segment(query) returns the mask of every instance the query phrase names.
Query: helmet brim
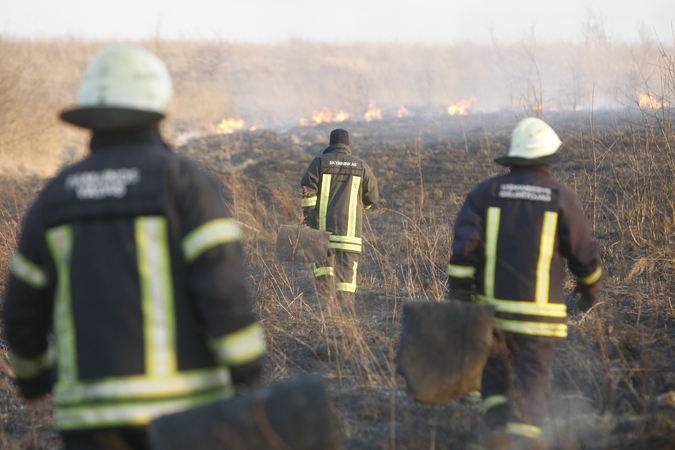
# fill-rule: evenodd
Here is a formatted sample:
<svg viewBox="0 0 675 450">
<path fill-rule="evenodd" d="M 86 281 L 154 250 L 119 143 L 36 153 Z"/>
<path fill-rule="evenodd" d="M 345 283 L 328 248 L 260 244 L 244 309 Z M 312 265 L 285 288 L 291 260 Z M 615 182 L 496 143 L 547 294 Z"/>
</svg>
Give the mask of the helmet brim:
<svg viewBox="0 0 675 450">
<path fill-rule="evenodd" d="M 77 126 L 97 131 L 108 131 L 143 127 L 151 125 L 162 119 L 164 115 L 156 112 L 135 110 L 133 109 L 114 107 L 78 107 L 61 112 L 60 118 L 64 121 Z"/>
<path fill-rule="evenodd" d="M 561 160 L 559 153 L 554 153 L 554 154 L 538 158 L 529 159 L 527 158 L 508 156 L 502 156 L 495 159 L 494 158 L 494 162 L 506 167 L 511 166 L 530 166 L 549 165 L 553 163 L 558 162 Z"/>
</svg>

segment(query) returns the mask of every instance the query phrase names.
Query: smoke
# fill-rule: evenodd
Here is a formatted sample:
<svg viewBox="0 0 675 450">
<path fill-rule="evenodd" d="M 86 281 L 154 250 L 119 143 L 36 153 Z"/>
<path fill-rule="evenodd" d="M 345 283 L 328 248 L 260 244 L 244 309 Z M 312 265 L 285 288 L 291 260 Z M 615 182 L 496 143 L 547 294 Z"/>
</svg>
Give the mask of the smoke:
<svg viewBox="0 0 675 450">
<path fill-rule="evenodd" d="M 613 44 L 604 40 L 589 40 L 581 44 L 538 44 L 534 38 L 519 44 L 499 45 L 454 44 L 450 45 L 372 44 L 334 45 L 292 41 L 282 45 L 202 44 L 214 47 L 214 54 L 225 58 L 208 74 L 208 83 L 198 83 L 207 88 L 224 106 L 222 114 L 245 119 L 247 123 L 261 127 L 297 126 L 304 117 L 310 125 L 313 114 L 349 116 L 349 120 L 365 120 L 367 112 L 376 104 L 384 119 L 397 117 L 401 107 L 418 116 L 447 114 L 449 106 L 469 102 L 468 113 L 491 112 L 504 109 L 524 112 L 589 110 L 636 103 L 640 94 L 649 91 L 659 94 L 663 81 L 657 72 L 662 50 L 666 55 L 673 55 L 673 47 L 661 48 L 650 42 L 635 44 Z M 203 69 L 189 74 L 204 79 L 207 73 Z M 178 68 L 173 68 L 176 75 L 181 76 Z M 178 96 L 189 94 L 178 90 Z M 177 110 L 178 116 L 186 114 Z"/>
</svg>

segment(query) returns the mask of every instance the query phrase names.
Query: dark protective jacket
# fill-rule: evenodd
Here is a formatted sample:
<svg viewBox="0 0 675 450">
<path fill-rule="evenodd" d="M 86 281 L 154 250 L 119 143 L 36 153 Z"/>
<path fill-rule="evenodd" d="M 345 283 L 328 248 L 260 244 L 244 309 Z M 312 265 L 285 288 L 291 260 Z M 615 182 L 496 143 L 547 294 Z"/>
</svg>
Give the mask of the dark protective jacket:
<svg viewBox="0 0 675 450">
<path fill-rule="evenodd" d="M 156 416 L 232 396 L 232 381 L 250 383 L 260 374 L 260 359 L 265 350 L 261 326 L 254 319 L 243 279 L 242 231 L 228 213 L 215 182 L 194 164 L 169 152 L 155 129 L 93 136 L 90 157 L 64 170 L 47 185 L 27 214 L 18 248 L 12 259 L 4 306 L 4 333 L 11 352 L 11 359 L 22 393 L 29 399 L 53 390 L 55 423 L 63 430 L 146 424 Z"/>
<path fill-rule="evenodd" d="M 540 336 L 567 337 L 566 306 L 563 293 L 564 265 L 563 257 L 567 259 L 569 268 L 580 284 L 591 285 L 597 282 L 601 276 L 599 245 L 592 235 L 590 225 L 585 217 L 575 194 L 570 188 L 552 178 L 548 166 L 524 167 L 514 166 L 510 173 L 486 180 L 470 192 L 455 222 L 452 252 L 448 271 L 450 291 L 467 291 L 475 284 L 478 300 L 496 306 L 495 326 L 509 332 Z"/>
<path fill-rule="evenodd" d="M 302 191 L 302 205 L 305 224 L 313 228 L 331 232 L 329 247 L 337 250 L 360 253 L 362 249 L 362 224 L 363 210 L 369 208 L 379 200 L 377 182 L 370 167 L 358 157 L 351 155 L 350 148 L 343 144 L 335 144 L 328 147 L 323 153 L 312 161 L 301 181 Z"/>
</svg>

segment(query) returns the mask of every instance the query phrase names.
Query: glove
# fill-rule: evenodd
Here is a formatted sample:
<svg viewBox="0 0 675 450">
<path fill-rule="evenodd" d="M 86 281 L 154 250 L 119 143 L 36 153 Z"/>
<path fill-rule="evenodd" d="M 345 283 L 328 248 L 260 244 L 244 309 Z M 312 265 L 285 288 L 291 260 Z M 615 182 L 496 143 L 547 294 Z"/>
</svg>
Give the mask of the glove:
<svg viewBox="0 0 675 450">
<path fill-rule="evenodd" d="M 601 287 L 601 282 L 597 280 L 594 284 L 587 285 L 578 281 L 574 292 L 575 297 L 577 293 L 580 294 L 580 298 L 577 301 L 576 305 L 578 309 L 582 312 L 586 312 L 596 303 Z"/>
</svg>

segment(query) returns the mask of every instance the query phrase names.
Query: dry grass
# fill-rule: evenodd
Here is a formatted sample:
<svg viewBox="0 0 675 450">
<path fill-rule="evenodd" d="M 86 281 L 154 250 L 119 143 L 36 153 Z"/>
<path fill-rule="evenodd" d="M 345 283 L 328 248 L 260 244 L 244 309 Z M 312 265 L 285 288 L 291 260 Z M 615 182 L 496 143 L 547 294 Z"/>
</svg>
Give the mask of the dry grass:
<svg viewBox="0 0 675 450">
<path fill-rule="evenodd" d="M 621 109 L 580 113 L 543 113 L 565 141 L 563 164 L 555 169 L 556 176 L 576 189 L 602 243 L 606 270 L 606 288 L 600 303 L 588 314 L 571 313 L 571 337 L 556 352 L 550 421 L 545 432 L 564 449 L 663 448 L 675 434 L 675 413 L 669 392 L 675 391 L 673 291 L 671 285 L 675 259 L 673 252 L 675 140 L 671 103 L 675 98 L 672 49 L 644 44 L 649 51 L 632 54 L 659 56 L 638 61 L 628 56 L 633 49 L 606 43 L 575 47 L 542 47 L 532 43 L 524 48 L 488 49 L 480 47 L 332 46 L 296 42 L 269 48 L 236 43 L 149 43 L 168 63 L 176 81 L 177 100 L 171 120 L 164 125 L 169 137 L 188 131 L 212 132 L 222 116 L 248 114 L 274 124 L 276 109 L 296 118 L 322 106 L 356 109 L 374 94 L 384 107 L 398 107 L 404 101 L 430 111 L 463 95 L 466 78 L 480 79 L 491 57 L 502 61 L 509 91 L 507 103 L 524 114 L 533 104 L 578 104 L 589 84 L 611 72 L 615 74 L 606 90 L 632 84 L 633 92 L 658 91 L 662 108 L 641 108 L 627 100 Z M 269 356 L 265 380 L 273 383 L 304 373 L 319 372 L 328 380 L 348 449 L 476 448 L 481 429 L 479 401 L 471 396 L 442 407 L 428 407 L 411 402 L 393 371 L 401 308 L 406 299 L 442 300 L 445 294 L 444 267 L 449 256 L 452 224 L 466 193 L 477 182 L 500 171 L 490 160 L 506 152 L 509 134 L 517 119 L 512 112 L 450 118 L 429 113 L 426 117 L 368 123 L 348 122 L 355 152 L 370 163 L 380 181 L 382 202 L 368 214 L 364 227 L 366 247 L 360 266 L 356 311 L 346 313 L 313 297 L 308 269 L 276 264 L 273 253 L 278 226 L 300 222 L 299 179 L 314 155 L 323 150 L 330 126 L 296 128 L 280 133 L 264 131 L 193 139 L 177 151 L 198 160 L 222 182 L 227 203 L 245 231 L 251 292 L 268 337 Z M 5 108 L 0 123 L 0 154 L 4 165 L 21 169 L 0 176 L 0 270 L 6 274 L 9 257 L 15 246 L 20 218 L 42 183 L 42 178 L 25 175 L 37 154 L 52 154 L 54 165 L 81 156 L 86 135 L 56 124 L 52 114 L 74 99 L 79 73 L 99 45 L 68 42 L 0 42 L 0 100 L 15 107 Z M 58 448 L 48 411 L 32 418 L 18 400 L 3 353 L 0 357 L 1 442 L 2 448 Z M 568 81 L 555 81 L 546 73 L 556 67 L 545 54 L 567 54 L 574 89 L 554 101 L 552 93 Z M 414 70 L 406 72 L 391 61 L 402 52 L 414 55 Z M 464 72 L 444 61 L 470 61 Z M 308 80 L 325 75 L 329 81 L 315 86 Z M 396 99 L 385 86 L 396 86 Z M 45 61 L 51 73 L 34 61 Z M 387 85 L 381 69 L 391 74 Z M 248 91 L 271 101 L 264 103 Z"/>
</svg>

